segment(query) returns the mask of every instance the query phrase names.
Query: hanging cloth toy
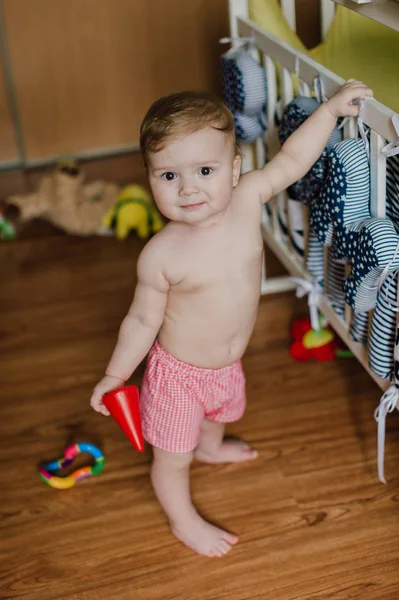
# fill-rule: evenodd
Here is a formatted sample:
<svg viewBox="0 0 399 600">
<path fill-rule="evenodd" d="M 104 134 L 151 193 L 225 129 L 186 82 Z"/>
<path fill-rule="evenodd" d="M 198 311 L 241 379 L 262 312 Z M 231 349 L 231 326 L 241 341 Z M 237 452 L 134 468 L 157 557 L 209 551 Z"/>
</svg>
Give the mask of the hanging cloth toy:
<svg viewBox="0 0 399 600">
<path fill-rule="evenodd" d="M 374 417 L 378 424 L 377 435 L 378 465 L 378 474 L 379 478 L 382 483 L 387 483 L 385 478 L 384 471 L 385 440 L 386 422 L 387 413 L 393 412 L 395 408 L 399 407 L 399 324 L 397 324 L 394 351 L 394 365 L 392 379 L 392 384 L 386 391 L 381 398 L 380 403 L 374 413 Z M 389 302 L 392 311 L 399 312 L 399 306 L 397 302 Z M 379 290 L 387 275 L 387 271 L 382 274 L 380 281 Z M 399 242 L 398 244 L 397 251 L 399 250 Z"/>
<path fill-rule="evenodd" d="M 255 46 L 252 38 L 222 38 L 219 43 L 229 43 L 233 41 L 237 44 L 221 56 L 220 62 L 222 74 L 222 81 L 225 101 L 234 116 L 237 139 L 244 142 L 251 143 L 264 134 L 267 128 L 267 116 L 266 112 L 267 102 L 267 82 L 265 70 L 254 57 L 255 53 Z"/>
</svg>

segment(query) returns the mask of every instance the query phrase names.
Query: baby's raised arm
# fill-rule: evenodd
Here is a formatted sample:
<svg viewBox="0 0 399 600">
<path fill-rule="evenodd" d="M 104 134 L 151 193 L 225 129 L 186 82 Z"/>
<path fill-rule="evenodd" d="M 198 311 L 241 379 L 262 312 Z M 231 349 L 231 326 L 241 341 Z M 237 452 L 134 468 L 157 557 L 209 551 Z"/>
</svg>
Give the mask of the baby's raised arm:
<svg viewBox="0 0 399 600">
<path fill-rule="evenodd" d="M 353 80 L 348 80 L 336 95 L 323 104 L 287 139 L 281 149 L 263 169 L 249 173 L 242 179 L 248 178 L 245 185 L 251 185 L 251 190 L 259 194 L 261 202 L 266 202 L 271 198 L 297 181 L 306 174 L 322 153 L 335 126 L 338 116 L 358 116 L 360 108 L 358 104 L 351 104 L 355 100 L 361 98 L 368 98 L 373 96 L 373 92 L 363 83 Z"/>
<path fill-rule="evenodd" d="M 106 392 L 122 385 L 131 375 L 149 351 L 163 322 L 166 308 L 169 284 L 163 272 L 164 253 L 154 237 L 145 247 L 139 258 L 137 270 L 138 274 L 138 281 L 135 291 L 134 298 L 129 310 L 120 327 L 118 339 L 110 361 L 106 370 L 106 375 L 95 387 L 90 402 L 91 406 L 97 411 L 107 415 L 109 414 L 102 401 L 103 396 Z"/>
</svg>

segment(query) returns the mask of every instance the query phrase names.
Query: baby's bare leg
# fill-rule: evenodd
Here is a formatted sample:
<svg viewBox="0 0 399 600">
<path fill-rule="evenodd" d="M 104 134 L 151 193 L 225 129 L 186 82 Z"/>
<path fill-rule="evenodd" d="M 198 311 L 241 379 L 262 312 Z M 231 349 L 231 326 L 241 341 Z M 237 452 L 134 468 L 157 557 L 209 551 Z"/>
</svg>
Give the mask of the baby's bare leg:
<svg viewBox="0 0 399 600">
<path fill-rule="evenodd" d="M 258 452 L 242 441 L 233 439 L 227 440 L 223 440 L 225 424 L 204 419 L 201 426 L 200 442 L 195 451 L 194 455 L 197 460 L 204 462 L 214 463 L 235 462 L 239 462 L 253 459 L 258 456 Z"/>
<path fill-rule="evenodd" d="M 172 532 L 180 541 L 200 554 L 221 557 L 231 549 L 231 545 L 238 541 L 238 537 L 214 526 L 204 520 L 197 512 L 191 500 L 189 474 L 190 464 L 193 456 L 192 452 L 186 453 L 172 453 L 153 447 L 154 459 L 151 471 L 152 484 L 156 495 L 169 520 Z"/>
</svg>

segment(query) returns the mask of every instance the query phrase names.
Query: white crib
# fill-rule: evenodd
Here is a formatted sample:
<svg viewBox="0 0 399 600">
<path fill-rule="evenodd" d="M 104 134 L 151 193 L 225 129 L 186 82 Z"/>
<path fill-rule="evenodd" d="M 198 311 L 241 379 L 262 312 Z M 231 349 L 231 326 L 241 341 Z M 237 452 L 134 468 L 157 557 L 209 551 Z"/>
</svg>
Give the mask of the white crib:
<svg viewBox="0 0 399 600">
<path fill-rule="evenodd" d="M 268 129 L 263 139 L 258 139 L 254 145 L 242 144 L 243 172 L 262 167 L 265 161 L 265 143 L 270 157 L 280 148 L 274 117 L 278 99 L 275 60 L 279 63 L 281 68 L 280 91 L 280 102 L 285 107 L 294 97 L 292 73 L 299 77 L 300 91 L 302 95 L 310 95 L 315 76 L 320 75 L 328 98 L 343 85 L 344 80 L 307 56 L 265 31 L 248 18 L 248 0 L 230 0 L 230 15 L 231 35 L 233 39 L 244 37 L 252 37 L 256 48 L 263 58 L 262 63 L 265 67 L 268 87 Z M 386 193 L 386 158 L 380 151 L 386 144 L 397 140 L 397 134 L 391 120 L 395 113 L 374 99 L 365 104 L 362 114 L 363 121 L 370 129 L 371 217 L 385 217 Z M 265 211 L 262 226 L 264 241 L 292 276 L 312 280 L 310 274 L 283 234 L 278 219 L 278 206 L 288 203 L 287 193 L 283 192 L 270 203 L 271 210 L 269 214 Z M 351 315 L 351 308 L 347 305 L 344 318 L 338 315 L 326 295 L 321 295 L 318 302 L 320 311 L 383 391 L 387 390 L 391 382 L 381 378 L 369 369 L 368 346 L 354 341 L 349 334 Z M 284 291 L 295 287 L 291 277 L 268 278 L 265 267 L 262 282 L 262 293 L 266 294 Z M 329 0 L 322 0 L 322 34 L 326 32 L 334 13 L 334 3 Z M 283 0 L 281 5 L 289 24 L 295 29 L 294 0 Z M 344 138 L 357 137 L 357 124 L 355 119 L 351 119 L 344 128 Z"/>
</svg>

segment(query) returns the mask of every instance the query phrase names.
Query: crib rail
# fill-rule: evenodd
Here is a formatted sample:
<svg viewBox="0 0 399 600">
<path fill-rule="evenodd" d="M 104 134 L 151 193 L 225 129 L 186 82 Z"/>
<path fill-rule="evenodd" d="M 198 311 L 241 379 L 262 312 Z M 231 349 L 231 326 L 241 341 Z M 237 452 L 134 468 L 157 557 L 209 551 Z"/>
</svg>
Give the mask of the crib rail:
<svg viewBox="0 0 399 600">
<path fill-rule="evenodd" d="M 311 58 L 292 47 L 272 34 L 265 31 L 248 18 L 241 16 L 236 16 L 237 25 L 235 29 L 238 36 L 247 37 L 253 37 L 256 47 L 267 56 L 278 62 L 290 73 L 298 72 L 301 80 L 312 86 L 314 77 L 318 75 L 322 76 L 327 96 L 330 96 L 337 92 L 344 82 L 342 78 Z M 363 117 L 368 126 L 381 136 L 390 141 L 394 141 L 397 136 L 391 120 L 395 113 L 376 99 L 365 105 Z"/>
<path fill-rule="evenodd" d="M 248 18 L 247 0 L 229 0 L 232 37 L 251 37 L 258 52 L 261 62 L 265 68 L 268 86 L 268 119 L 269 127 L 264 139 L 258 139 L 254 145 L 242 144 L 243 164 L 243 172 L 262 167 L 265 161 L 265 144 L 269 159 L 278 151 L 280 146 L 274 118 L 279 102 L 281 111 L 294 98 L 293 74 L 297 75 L 301 94 L 310 96 L 315 77 L 320 76 L 323 82 L 326 95 L 330 97 L 342 86 L 344 80 L 315 61 L 264 30 Z M 384 217 L 386 202 L 386 158 L 380 151 L 384 145 L 398 138 L 391 120 L 395 113 L 387 107 L 374 99 L 366 102 L 362 112 L 362 120 L 370 129 L 370 164 L 371 202 L 370 211 L 372 217 Z M 291 229 L 287 192 L 283 192 L 270 202 L 270 213 L 264 212 L 262 226 L 263 240 L 284 265 L 292 276 L 311 279 L 304 260 L 300 258 L 293 248 L 289 238 L 282 229 L 279 217 L 282 209 L 287 216 L 286 227 Z M 382 379 L 369 369 L 368 346 L 354 341 L 349 334 L 351 311 L 347 306 L 343 317 L 337 314 L 327 296 L 322 295 L 319 307 L 330 323 L 378 385 L 384 390 L 389 387 L 389 381 Z M 273 280 L 267 279 L 265 271 L 262 286 L 263 294 L 289 288 L 287 284 L 273 284 Z M 356 119 L 351 119 L 345 130 L 345 137 L 356 137 L 357 133 Z M 280 98 L 278 98 L 277 76 L 280 69 Z M 304 222 L 308 222 L 307 209 L 303 205 L 302 210 L 306 213 Z"/>
</svg>

